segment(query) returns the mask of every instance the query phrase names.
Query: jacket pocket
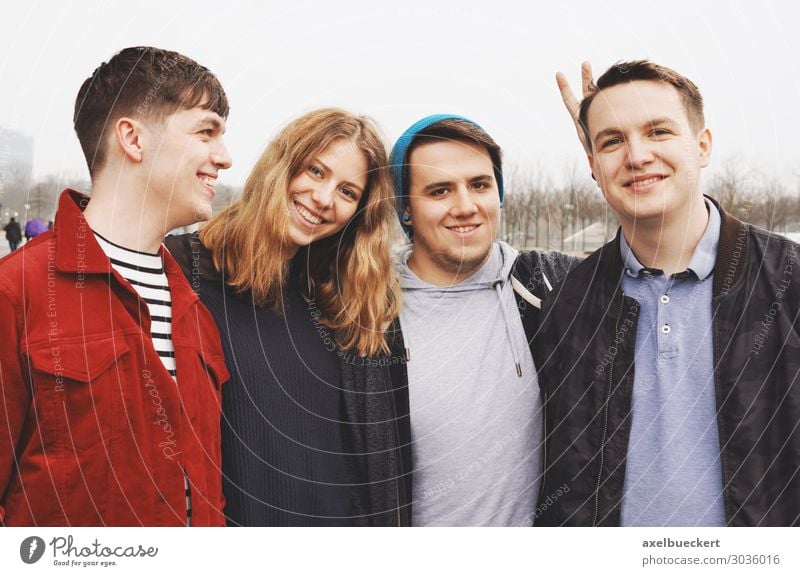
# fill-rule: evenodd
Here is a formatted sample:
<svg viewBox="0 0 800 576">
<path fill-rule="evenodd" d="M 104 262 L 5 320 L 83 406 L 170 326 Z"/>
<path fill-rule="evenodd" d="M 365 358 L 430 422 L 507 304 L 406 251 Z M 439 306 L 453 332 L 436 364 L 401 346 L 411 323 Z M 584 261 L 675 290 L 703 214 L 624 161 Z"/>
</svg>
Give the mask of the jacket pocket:
<svg viewBox="0 0 800 576">
<path fill-rule="evenodd" d="M 183 399 L 188 411 L 192 425 L 205 436 L 207 440 L 218 441 L 220 433 L 221 403 L 221 387 L 230 378 L 222 355 L 203 354 L 198 351 L 192 351 L 191 356 L 194 360 L 194 365 L 191 394 L 188 398 L 184 392 Z"/>
<path fill-rule="evenodd" d="M 41 409 L 39 426 L 45 443 L 51 442 L 65 450 L 69 454 L 80 455 L 80 451 L 92 448 L 101 442 L 108 443 L 116 432 L 115 421 L 119 417 L 126 381 L 130 380 L 130 368 L 126 362 L 130 349 L 124 340 L 109 337 L 97 340 L 83 340 L 72 342 L 56 341 L 49 345 L 28 349 L 27 353 L 32 369 L 33 394 L 37 407 Z M 54 435 L 49 440 L 44 437 L 48 430 Z"/>
<path fill-rule="evenodd" d="M 204 380 L 210 380 L 214 387 L 217 391 L 221 390 L 222 385 L 229 380 L 230 376 L 225 361 L 224 356 L 220 355 L 210 355 L 204 356 L 198 352 L 201 366 L 204 374 L 201 374 Z"/>
</svg>

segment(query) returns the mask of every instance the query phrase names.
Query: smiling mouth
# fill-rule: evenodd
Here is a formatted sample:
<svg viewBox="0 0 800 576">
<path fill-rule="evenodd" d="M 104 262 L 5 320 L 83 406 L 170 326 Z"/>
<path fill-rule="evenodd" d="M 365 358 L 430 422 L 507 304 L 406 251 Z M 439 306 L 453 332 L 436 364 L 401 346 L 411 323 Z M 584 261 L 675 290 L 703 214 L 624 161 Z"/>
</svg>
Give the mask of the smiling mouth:
<svg viewBox="0 0 800 576">
<path fill-rule="evenodd" d="M 647 188 L 666 178 L 666 176 L 662 175 L 654 175 L 641 178 L 635 178 L 626 182 L 624 185 L 624 187 L 632 189 L 642 189 Z"/>
<path fill-rule="evenodd" d="M 463 234 L 471 232 L 477 229 L 481 224 L 470 224 L 472 225 L 452 226 L 446 227 L 451 231 Z"/>
<path fill-rule="evenodd" d="M 311 225 L 319 225 L 326 222 L 323 218 L 310 211 L 296 200 L 294 200 L 293 204 L 297 212 L 304 221 Z"/>
<path fill-rule="evenodd" d="M 212 176 L 205 174 L 198 174 L 198 177 L 206 189 L 214 195 L 215 193 L 216 178 Z"/>
</svg>

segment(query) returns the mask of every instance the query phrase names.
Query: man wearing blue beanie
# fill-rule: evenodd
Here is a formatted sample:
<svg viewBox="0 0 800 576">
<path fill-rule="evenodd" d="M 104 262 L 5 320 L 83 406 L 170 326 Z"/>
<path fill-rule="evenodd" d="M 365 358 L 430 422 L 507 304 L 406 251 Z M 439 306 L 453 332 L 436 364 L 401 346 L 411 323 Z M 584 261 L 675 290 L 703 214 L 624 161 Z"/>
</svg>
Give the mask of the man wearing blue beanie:
<svg viewBox="0 0 800 576">
<path fill-rule="evenodd" d="M 398 217 L 412 243 L 398 263 L 405 308 L 389 334 L 394 353 L 407 361 L 392 367 L 401 444 L 405 447 L 406 488 L 412 495 L 412 524 L 457 526 L 532 525 L 535 519 L 542 464 L 542 412 L 536 370 L 528 344 L 536 330 L 541 297 L 578 261 L 560 254 L 520 253 L 504 242 L 495 241 L 504 193 L 500 146 L 478 125 L 465 117 L 438 115 L 425 118 L 411 126 L 396 143 L 390 160 L 398 201 Z"/>
</svg>

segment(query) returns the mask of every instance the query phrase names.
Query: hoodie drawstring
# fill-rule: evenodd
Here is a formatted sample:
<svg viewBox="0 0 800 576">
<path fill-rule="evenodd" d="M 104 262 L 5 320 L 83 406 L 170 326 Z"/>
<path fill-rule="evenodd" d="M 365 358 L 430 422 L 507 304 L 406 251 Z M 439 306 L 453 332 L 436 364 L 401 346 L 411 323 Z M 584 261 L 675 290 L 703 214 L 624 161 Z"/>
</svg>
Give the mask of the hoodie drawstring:
<svg viewBox="0 0 800 576">
<path fill-rule="evenodd" d="M 498 298 L 499 305 L 504 321 L 506 329 L 506 333 L 513 357 L 518 377 L 522 378 L 522 371 L 519 351 L 517 349 L 516 343 L 511 333 L 511 329 L 509 320 L 502 296 L 502 291 L 504 284 L 502 280 L 498 280 L 494 282 L 493 287 Z"/>
</svg>

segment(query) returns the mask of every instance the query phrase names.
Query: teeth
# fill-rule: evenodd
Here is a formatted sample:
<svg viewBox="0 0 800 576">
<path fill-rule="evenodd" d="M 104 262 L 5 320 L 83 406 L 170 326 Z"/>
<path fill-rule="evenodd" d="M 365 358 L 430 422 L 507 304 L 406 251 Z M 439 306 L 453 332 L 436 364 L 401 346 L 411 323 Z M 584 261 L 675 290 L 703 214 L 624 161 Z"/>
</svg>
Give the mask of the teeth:
<svg viewBox="0 0 800 576">
<path fill-rule="evenodd" d="M 452 227 L 451 229 L 457 232 L 461 233 L 465 233 L 470 232 L 478 227 L 476 226 L 465 226 L 467 227 L 461 226 L 463 227 Z"/>
<path fill-rule="evenodd" d="M 635 187 L 641 187 L 648 186 L 662 179 L 659 177 L 652 177 L 644 180 L 638 180 L 631 183 L 630 186 Z"/>
<path fill-rule="evenodd" d="M 295 202 L 295 206 L 298 212 L 304 219 L 310 223 L 315 224 L 319 224 L 323 222 L 322 218 L 313 215 L 299 203 Z"/>
<path fill-rule="evenodd" d="M 200 178 L 202 183 L 212 188 L 216 187 L 215 186 L 215 179 L 212 178 L 207 176 L 204 176 Z"/>
</svg>

